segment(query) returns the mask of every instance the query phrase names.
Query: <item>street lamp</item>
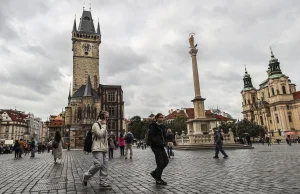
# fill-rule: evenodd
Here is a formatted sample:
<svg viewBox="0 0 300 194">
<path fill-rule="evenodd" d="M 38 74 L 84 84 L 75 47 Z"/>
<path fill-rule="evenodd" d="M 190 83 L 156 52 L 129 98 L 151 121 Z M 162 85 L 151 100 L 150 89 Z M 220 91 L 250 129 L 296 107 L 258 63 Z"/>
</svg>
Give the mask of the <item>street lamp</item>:
<svg viewBox="0 0 300 194">
<path fill-rule="evenodd" d="M 47 125 L 48 138 L 48 143 L 49 141 L 49 127 L 48 127 L 50 123 L 48 120 L 48 117 L 46 122 L 45 120 L 46 127 Z"/>
</svg>

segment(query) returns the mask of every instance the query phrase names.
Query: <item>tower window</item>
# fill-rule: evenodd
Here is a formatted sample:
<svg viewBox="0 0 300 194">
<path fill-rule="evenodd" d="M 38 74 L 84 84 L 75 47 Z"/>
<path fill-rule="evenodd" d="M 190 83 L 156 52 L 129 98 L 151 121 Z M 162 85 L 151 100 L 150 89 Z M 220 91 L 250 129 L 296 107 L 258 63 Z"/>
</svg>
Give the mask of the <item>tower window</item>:
<svg viewBox="0 0 300 194">
<path fill-rule="evenodd" d="M 291 109 L 290 108 L 288 104 L 287 106 L 287 110 Z"/>
<path fill-rule="evenodd" d="M 108 110 L 110 116 L 115 116 L 115 107 L 109 107 Z"/>
<path fill-rule="evenodd" d="M 289 122 L 292 122 L 292 116 L 290 115 L 288 115 Z"/>
<path fill-rule="evenodd" d="M 272 120 L 270 120 L 271 125 L 272 124 Z"/>
<path fill-rule="evenodd" d="M 281 91 L 277 90 L 277 94 L 280 94 L 280 92 Z"/>
<path fill-rule="evenodd" d="M 260 116 L 261 124 L 262 125 L 264 125 L 263 118 L 264 117 Z"/>
<path fill-rule="evenodd" d="M 106 101 L 111 102 L 115 102 L 116 100 L 115 92 L 108 92 L 108 100 Z"/>
<path fill-rule="evenodd" d="M 272 96 L 274 96 L 275 95 L 274 88 L 272 88 Z"/>
<path fill-rule="evenodd" d="M 283 95 L 284 94 L 286 94 L 286 90 L 285 86 L 282 86 Z"/>
<path fill-rule="evenodd" d="M 277 123 L 279 123 L 279 119 L 277 115 L 276 119 Z"/>
</svg>

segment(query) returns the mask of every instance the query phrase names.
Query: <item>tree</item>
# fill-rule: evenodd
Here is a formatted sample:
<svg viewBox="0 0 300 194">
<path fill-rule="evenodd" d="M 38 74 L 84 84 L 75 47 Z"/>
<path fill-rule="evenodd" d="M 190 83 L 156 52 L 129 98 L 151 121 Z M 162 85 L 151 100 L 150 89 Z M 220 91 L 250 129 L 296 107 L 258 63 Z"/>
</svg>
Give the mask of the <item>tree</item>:
<svg viewBox="0 0 300 194">
<path fill-rule="evenodd" d="M 260 125 L 255 122 L 249 121 L 246 119 L 244 119 L 236 124 L 236 132 L 237 136 L 241 138 L 245 137 L 245 134 L 248 133 L 250 137 L 254 137 L 252 138 L 259 137 L 264 137 L 266 133 L 266 127 Z"/>
<path fill-rule="evenodd" d="M 169 121 L 165 121 L 164 124 L 166 125 L 167 129 L 169 128 L 175 133 L 177 132 L 179 136 L 182 132 L 183 131 L 185 131 L 186 134 L 187 130 L 187 123 L 186 125 L 187 118 L 186 118 L 181 115 L 177 116 L 176 117 L 174 120 Z"/>
<path fill-rule="evenodd" d="M 229 133 L 229 129 L 231 129 L 235 137 L 236 137 L 236 123 L 235 121 L 231 122 L 226 122 L 222 121 L 218 127 L 218 129 L 222 129 L 225 134 L 228 134 Z"/>
</svg>

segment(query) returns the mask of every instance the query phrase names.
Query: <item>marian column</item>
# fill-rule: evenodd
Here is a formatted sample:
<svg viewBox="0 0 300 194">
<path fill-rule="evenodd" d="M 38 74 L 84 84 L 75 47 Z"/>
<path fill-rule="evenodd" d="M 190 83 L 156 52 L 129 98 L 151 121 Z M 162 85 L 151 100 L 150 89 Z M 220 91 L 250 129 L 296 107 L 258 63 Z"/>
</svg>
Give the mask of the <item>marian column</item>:
<svg viewBox="0 0 300 194">
<path fill-rule="evenodd" d="M 204 101 L 205 99 L 201 97 L 200 88 L 199 77 L 198 72 L 197 59 L 197 55 L 198 49 L 196 49 L 197 45 L 194 45 L 194 34 L 191 34 L 189 40 L 190 45 L 190 49 L 189 53 L 191 54 L 192 60 L 193 77 L 194 83 L 195 98 L 191 101 L 194 103 L 194 114 L 195 118 L 203 118 L 207 117 L 205 115 Z"/>
</svg>

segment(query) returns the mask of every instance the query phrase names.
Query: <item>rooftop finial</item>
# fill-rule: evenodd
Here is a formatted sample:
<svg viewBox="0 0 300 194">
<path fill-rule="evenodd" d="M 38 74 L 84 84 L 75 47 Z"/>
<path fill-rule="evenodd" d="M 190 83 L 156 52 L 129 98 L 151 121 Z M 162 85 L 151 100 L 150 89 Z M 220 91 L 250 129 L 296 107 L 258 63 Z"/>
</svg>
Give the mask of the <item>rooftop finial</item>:
<svg viewBox="0 0 300 194">
<path fill-rule="evenodd" d="M 85 0 L 83 6 L 83 12 L 85 9 Z"/>
<path fill-rule="evenodd" d="M 91 1 L 90 3 L 90 9 L 89 7 L 91 13 Z"/>
<path fill-rule="evenodd" d="M 273 50 L 272 52 L 272 47 L 270 45 L 271 57 L 274 57 Z"/>
<path fill-rule="evenodd" d="M 245 72 L 247 75 L 247 68 L 245 64 L 244 63 L 245 68 Z"/>
</svg>

